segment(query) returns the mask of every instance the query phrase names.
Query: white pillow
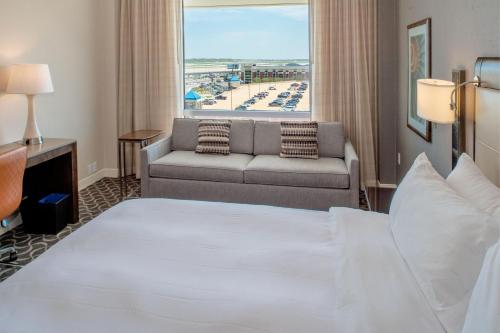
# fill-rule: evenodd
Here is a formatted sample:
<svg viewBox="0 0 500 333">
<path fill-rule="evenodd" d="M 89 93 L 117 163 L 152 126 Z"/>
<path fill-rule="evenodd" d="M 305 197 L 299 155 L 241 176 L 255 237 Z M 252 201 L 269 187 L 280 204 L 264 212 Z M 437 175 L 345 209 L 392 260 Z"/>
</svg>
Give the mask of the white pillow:
<svg viewBox="0 0 500 333">
<path fill-rule="evenodd" d="M 489 214 L 500 214 L 500 189 L 487 179 L 471 158 L 466 154 L 462 154 L 455 168 L 450 174 L 447 179 L 447 183 L 459 194 L 481 210 L 485 211 Z"/>
<path fill-rule="evenodd" d="M 497 244 L 489 249 L 486 255 L 481 272 L 474 288 L 470 301 L 463 330 L 463 333 L 498 333 L 500 330 L 500 241 Z"/>
<path fill-rule="evenodd" d="M 409 171 L 398 186 L 397 190 L 394 195 L 390 207 L 390 215 L 392 215 L 399 209 L 401 204 L 403 201 L 406 194 L 411 192 L 411 189 L 418 188 L 418 178 L 413 177 L 416 170 L 423 165 L 432 167 L 425 153 L 420 153 L 422 154 L 418 155 Z"/>
<path fill-rule="evenodd" d="M 448 332 L 461 332 L 470 295 L 480 270 L 486 250 L 498 239 L 498 226 L 490 220 L 490 216 L 476 208 L 455 192 L 435 170 L 426 158 L 420 157 L 405 178 L 395 194 L 397 202 L 391 206 L 390 217 L 393 236 L 401 255 L 410 269 L 432 308 Z"/>
</svg>

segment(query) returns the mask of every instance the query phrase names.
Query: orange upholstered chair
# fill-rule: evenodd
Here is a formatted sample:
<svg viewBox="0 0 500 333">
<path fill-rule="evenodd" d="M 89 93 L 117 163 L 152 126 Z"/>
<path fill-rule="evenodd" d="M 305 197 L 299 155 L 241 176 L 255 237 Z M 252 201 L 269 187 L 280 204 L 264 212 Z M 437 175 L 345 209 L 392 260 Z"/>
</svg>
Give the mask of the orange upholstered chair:
<svg viewBox="0 0 500 333">
<path fill-rule="evenodd" d="M 22 199 L 23 177 L 27 159 L 27 151 L 26 147 L 20 147 L 1 154 L 0 155 L 0 213 L 1 227 L 7 227 L 9 222 L 7 219 L 10 215 L 14 214 L 19 207 Z M 0 248 L 0 255 L 8 253 L 10 256 L 10 260 L 15 260 L 16 254 L 15 249 L 11 247 L 4 248 Z"/>
</svg>

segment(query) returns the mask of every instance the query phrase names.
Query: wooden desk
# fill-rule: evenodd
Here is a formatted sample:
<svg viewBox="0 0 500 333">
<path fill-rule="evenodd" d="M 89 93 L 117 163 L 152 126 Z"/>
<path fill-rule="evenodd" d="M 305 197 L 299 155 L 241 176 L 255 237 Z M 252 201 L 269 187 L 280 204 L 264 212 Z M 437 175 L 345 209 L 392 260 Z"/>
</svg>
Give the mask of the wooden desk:
<svg viewBox="0 0 500 333">
<path fill-rule="evenodd" d="M 78 188 L 77 157 L 77 144 L 75 140 L 69 139 L 60 139 L 46 138 L 43 144 L 27 146 L 27 163 L 23 183 L 23 196 L 41 197 L 51 193 L 67 193 L 71 195 L 72 211 L 72 217 L 70 223 L 75 223 L 79 221 Z M 17 142 L 0 146 L 0 154 L 16 148 L 23 145 Z"/>
</svg>

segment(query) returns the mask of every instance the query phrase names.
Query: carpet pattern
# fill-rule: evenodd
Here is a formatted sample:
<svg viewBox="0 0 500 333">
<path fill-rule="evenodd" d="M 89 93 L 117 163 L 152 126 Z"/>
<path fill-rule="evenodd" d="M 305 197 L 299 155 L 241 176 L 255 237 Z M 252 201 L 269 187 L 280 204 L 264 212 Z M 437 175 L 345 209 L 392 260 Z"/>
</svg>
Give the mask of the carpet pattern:
<svg viewBox="0 0 500 333">
<path fill-rule="evenodd" d="M 8 246 L 14 246 L 18 253 L 18 259 L 8 264 L 2 263 L 6 258 L 0 258 L 0 282 L 6 279 L 27 264 L 38 257 L 53 245 L 106 210 L 120 202 L 120 190 L 118 178 L 104 178 L 79 192 L 79 199 L 80 219 L 78 223 L 69 225 L 56 235 L 42 235 L 28 234 L 24 232 L 22 225 L 0 236 L 0 243 L 1 247 Z M 131 175 L 127 181 L 129 185 L 128 197 L 140 197 L 140 182 Z M 368 211 L 368 203 L 364 192 L 360 192 L 360 208 Z"/>
<path fill-rule="evenodd" d="M 21 268 L 36 258 L 57 242 L 62 239 L 106 210 L 120 202 L 120 191 L 118 178 L 104 178 L 79 192 L 79 203 L 80 219 L 78 223 L 70 224 L 56 235 L 44 235 L 28 234 L 24 232 L 22 225 L 0 236 L 0 243 L 2 247 L 9 246 L 14 246 L 17 251 L 18 259 L 8 264 L 4 264 L 0 263 L 0 282 L 4 280 Z M 129 185 L 128 197 L 134 197 L 140 196 L 140 183 L 132 175 L 127 181 Z M 1 263 L 7 259 L 2 257 L 0 260 Z"/>
</svg>

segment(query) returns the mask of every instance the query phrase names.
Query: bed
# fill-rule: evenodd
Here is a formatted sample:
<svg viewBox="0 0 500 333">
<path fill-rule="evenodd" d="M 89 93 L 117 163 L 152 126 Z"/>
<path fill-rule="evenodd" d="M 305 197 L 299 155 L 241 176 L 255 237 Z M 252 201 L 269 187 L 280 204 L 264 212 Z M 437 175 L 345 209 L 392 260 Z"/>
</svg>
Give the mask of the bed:
<svg viewBox="0 0 500 333">
<path fill-rule="evenodd" d="M 401 259 L 387 230 L 388 215 L 338 208 L 329 213 L 260 206 L 157 199 L 127 201 L 111 209 L 66 238 L 33 262 L 0 285 L 0 332 L 302 332 L 444 332 L 419 291 L 412 276 Z"/>
<path fill-rule="evenodd" d="M 419 156 L 396 192 L 389 215 L 346 208 L 333 208 L 328 212 L 311 211 L 263 206 L 164 199 L 142 199 L 126 201 L 112 208 L 61 241 L 0 285 L 0 332 L 124 332 L 240 333 L 261 332 L 304 332 L 355 333 L 359 332 L 456 333 L 495 332 L 500 325 L 500 304 L 499 263 L 500 193 L 497 185 L 498 163 L 497 135 L 492 137 L 489 123 L 498 121 L 498 92 L 495 88 L 495 78 L 500 78 L 500 60 L 487 60 L 486 64 L 493 62 L 495 70 L 482 73 L 484 86 L 477 91 L 476 164 L 469 158 L 460 159 L 456 169 L 446 180 L 439 176 L 425 156 Z M 489 265 L 482 266 L 487 250 Z M 491 252 L 496 241 L 496 252 Z"/>
</svg>

